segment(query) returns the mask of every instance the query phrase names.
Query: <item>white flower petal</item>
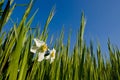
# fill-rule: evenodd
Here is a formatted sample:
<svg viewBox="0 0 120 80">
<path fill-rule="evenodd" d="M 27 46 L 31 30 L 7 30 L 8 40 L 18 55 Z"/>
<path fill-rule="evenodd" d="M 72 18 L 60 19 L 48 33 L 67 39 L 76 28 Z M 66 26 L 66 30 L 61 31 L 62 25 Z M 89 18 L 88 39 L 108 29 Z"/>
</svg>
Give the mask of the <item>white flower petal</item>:
<svg viewBox="0 0 120 80">
<path fill-rule="evenodd" d="M 55 57 L 56 56 L 52 57 L 51 56 L 50 63 L 52 63 L 54 61 Z"/>
<path fill-rule="evenodd" d="M 51 57 L 51 59 L 55 59 L 55 55 L 54 57 Z"/>
<path fill-rule="evenodd" d="M 50 64 L 55 60 L 51 58 L 50 63 Z"/>
<path fill-rule="evenodd" d="M 55 57 L 56 50 L 53 48 L 54 49 L 50 50 L 50 63 L 52 63 L 54 61 Z"/>
<path fill-rule="evenodd" d="M 36 53 L 37 49 L 34 49 L 33 46 L 30 50 L 30 52 L 35 53 Z"/>
<path fill-rule="evenodd" d="M 56 53 L 56 51 L 53 47 L 52 51 L 55 53 Z"/>
<path fill-rule="evenodd" d="M 55 55 L 56 51 L 54 48 L 50 51 L 51 57 L 53 59 L 55 59 Z"/>
<path fill-rule="evenodd" d="M 50 55 L 46 56 L 45 57 L 46 60 L 50 59 Z"/>
<path fill-rule="evenodd" d="M 44 56 L 45 52 L 43 53 L 39 53 L 38 56 L 38 61 L 41 62 L 44 58 Z"/>
<path fill-rule="evenodd" d="M 56 50 L 53 48 L 54 53 L 56 53 Z"/>
<path fill-rule="evenodd" d="M 45 42 L 43 41 L 38 40 L 40 39 L 35 38 L 34 40 L 37 47 L 39 47 L 45 44 Z"/>
</svg>

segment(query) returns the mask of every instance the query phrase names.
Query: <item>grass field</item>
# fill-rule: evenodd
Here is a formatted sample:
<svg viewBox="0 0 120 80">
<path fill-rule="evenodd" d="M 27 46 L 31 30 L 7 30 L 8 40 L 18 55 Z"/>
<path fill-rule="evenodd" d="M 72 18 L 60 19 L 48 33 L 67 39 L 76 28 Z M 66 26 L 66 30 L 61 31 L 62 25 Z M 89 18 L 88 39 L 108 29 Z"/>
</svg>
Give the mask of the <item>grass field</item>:
<svg viewBox="0 0 120 80">
<path fill-rule="evenodd" d="M 29 20 L 26 20 L 29 14 L 33 4 L 33 0 L 31 0 L 19 24 L 20 25 L 16 25 L 16 22 L 13 22 L 13 26 L 10 30 L 9 32 L 5 32 L 2 30 L 5 25 L 10 19 L 12 23 L 12 20 L 10 16 L 16 5 L 16 4 L 10 5 L 12 4 L 12 0 L 7 2 L 6 6 L 4 10 L 2 10 L 2 5 L 3 7 L 4 0 L 1 0 L 0 3 L 0 54 L 0 80 L 120 80 L 120 51 L 119 49 L 112 46 L 111 45 L 109 38 L 108 41 L 108 48 L 109 52 L 108 54 L 110 58 L 104 60 L 102 56 L 106 56 L 101 53 L 101 49 L 99 43 L 97 47 L 97 52 L 94 52 L 92 43 L 91 41 L 90 46 L 87 46 L 84 41 L 83 37 L 84 35 L 84 31 L 86 22 L 85 21 L 84 12 L 82 12 L 81 17 L 81 23 L 80 28 L 77 34 L 77 36 L 76 43 L 72 52 L 70 49 L 70 34 L 66 45 L 63 44 L 64 31 L 62 31 L 59 38 L 55 42 L 54 47 L 56 51 L 54 63 L 53 61 L 50 65 L 50 60 L 44 60 L 40 62 L 38 62 L 38 60 L 30 50 L 31 46 L 34 45 L 33 40 L 35 38 L 37 38 L 42 41 L 46 42 L 48 35 L 49 37 L 48 32 L 47 30 L 48 26 L 54 15 L 54 7 L 51 11 L 49 15 L 43 30 L 41 34 L 36 26 L 36 30 L 34 30 L 30 27 L 35 15 L 36 14 L 38 10 L 33 14 Z M 52 42 L 52 37 L 51 39 L 51 44 Z M 47 46 L 50 47 L 50 45 Z"/>
</svg>

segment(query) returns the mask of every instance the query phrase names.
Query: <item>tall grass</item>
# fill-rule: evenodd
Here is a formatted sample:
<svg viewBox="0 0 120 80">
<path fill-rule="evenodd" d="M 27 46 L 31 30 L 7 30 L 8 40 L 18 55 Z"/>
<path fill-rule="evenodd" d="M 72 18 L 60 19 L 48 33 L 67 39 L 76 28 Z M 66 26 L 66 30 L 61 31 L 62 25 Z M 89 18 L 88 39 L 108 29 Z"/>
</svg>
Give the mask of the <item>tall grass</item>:
<svg viewBox="0 0 120 80">
<path fill-rule="evenodd" d="M 11 0 L 8 0 L 6 7 L 2 11 L 2 7 L 5 0 L 1 0 L 0 3 L 0 31 L 0 79 L 3 80 L 62 80 L 112 80 L 120 80 L 120 50 L 111 46 L 110 40 L 108 40 L 108 47 L 110 59 L 107 59 L 103 60 L 103 55 L 102 55 L 100 46 L 98 43 L 97 52 L 93 52 L 93 45 L 91 40 L 90 46 L 86 45 L 83 38 L 84 34 L 85 24 L 85 19 L 84 14 L 82 11 L 81 20 L 80 29 L 78 32 L 75 46 L 74 47 L 73 51 L 70 50 L 70 35 L 69 35 L 67 43 L 67 45 L 64 45 L 63 41 L 64 35 L 64 31 L 61 32 L 60 36 L 55 43 L 54 46 L 56 50 L 56 57 L 53 63 L 51 64 L 50 65 L 49 61 L 43 60 L 42 62 L 38 62 L 37 59 L 32 60 L 34 55 L 30 52 L 30 46 L 31 48 L 33 38 L 36 37 L 40 39 L 41 40 L 46 41 L 48 36 L 49 36 L 48 33 L 47 29 L 54 15 L 54 7 L 51 11 L 49 15 L 44 28 L 41 34 L 40 35 L 39 30 L 35 30 L 35 34 L 30 33 L 33 32 L 32 28 L 30 27 L 35 15 L 36 14 L 38 10 L 34 13 L 32 17 L 27 21 L 26 19 L 27 19 L 33 4 L 33 0 L 31 0 L 24 14 L 22 19 L 18 25 L 17 26 L 15 22 L 13 22 L 13 26 L 9 32 L 3 32 L 2 30 L 4 26 L 7 22 L 9 20 L 10 16 L 16 5 L 15 3 L 11 8 Z M 97 58 L 94 56 L 97 55 Z"/>
</svg>

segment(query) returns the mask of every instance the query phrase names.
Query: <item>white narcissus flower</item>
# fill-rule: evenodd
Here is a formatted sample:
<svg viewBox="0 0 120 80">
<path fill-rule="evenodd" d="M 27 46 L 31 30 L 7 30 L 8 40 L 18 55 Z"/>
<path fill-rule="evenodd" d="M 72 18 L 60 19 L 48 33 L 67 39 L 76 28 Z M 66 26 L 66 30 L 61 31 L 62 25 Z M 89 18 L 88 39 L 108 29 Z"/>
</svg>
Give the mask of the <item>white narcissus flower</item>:
<svg viewBox="0 0 120 80">
<path fill-rule="evenodd" d="M 34 53 L 47 51 L 47 43 L 46 45 L 44 41 L 40 41 L 40 40 L 35 38 L 34 40 L 35 44 L 35 45 L 31 47 L 30 51 Z"/>
<path fill-rule="evenodd" d="M 38 61 L 41 62 L 44 58 L 45 53 L 47 50 L 48 49 L 47 44 L 46 45 L 44 41 L 40 41 L 40 40 L 35 38 L 34 40 L 35 44 L 35 45 L 31 47 L 30 51 L 33 53 L 38 53 Z"/>
<path fill-rule="evenodd" d="M 55 57 L 56 50 L 53 48 L 53 50 L 51 50 L 50 55 L 51 59 L 50 63 L 52 63 L 54 61 Z"/>
<path fill-rule="evenodd" d="M 54 48 L 51 50 L 47 50 L 49 51 L 49 55 L 45 56 L 45 59 L 50 59 L 50 63 L 52 63 L 54 61 L 55 57 L 56 50 Z"/>
</svg>

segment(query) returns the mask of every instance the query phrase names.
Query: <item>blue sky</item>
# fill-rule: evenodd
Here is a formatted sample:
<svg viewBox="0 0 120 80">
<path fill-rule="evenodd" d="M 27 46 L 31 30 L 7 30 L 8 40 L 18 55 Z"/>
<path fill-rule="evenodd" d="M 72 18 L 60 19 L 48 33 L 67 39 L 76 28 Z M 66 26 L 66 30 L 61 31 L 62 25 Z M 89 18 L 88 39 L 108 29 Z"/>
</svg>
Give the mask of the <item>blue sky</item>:
<svg viewBox="0 0 120 80">
<path fill-rule="evenodd" d="M 71 28 L 72 31 L 71 42 L 71 44 L 72 48 L 76 40 L 76 35 L 80 25 L 81 12 L 84 11 L 87 21 L 87 23 L 85 29 L 85 33 L 84 38 L 87 44 L 89 45 L 90 40 L 92 39 L 95 46 L 96 48 L 96 44 L 98 40 L 99 41 L 101 45 L 102 50 L 106 53 L 107 51 L 107 43 L 108 37 L 110 38 L 111 42 L 119 47 L 120 47 L 120 36 L 119 38 L 120 30 L 120 7 L 120 0 L 36 0 L 36 1 L 30 15 L 32 15 L 37 8 L 39 8 L 39 11 L 35 17 L 35 18 L 32 25 L 33 27 L 36 26 L 37 23 L 40 23 L 42 29 L 48 16 L 50 11 L 55 4 L 56 6 L 56 12 L 54 17 L 51 22 L 49 26 L 49 36 L 50 38 L 53 33 L 55 37 L 59 37 L 60 32 L 64 24 L 65 37 L 64 40 L 65 43 L 67 40 L 68 34 Z M 23 14 L 26 7 L 16 7 L 16 8 L 14 11 L 12 16 L 11 17 L 16 21 L 18 17 L 18 22 L 19 22 Z M 27 3 L 30 1 L 28 0 L 15 0 L 13 1 L 19 4 L 26 3 Z"/>
</svg>

